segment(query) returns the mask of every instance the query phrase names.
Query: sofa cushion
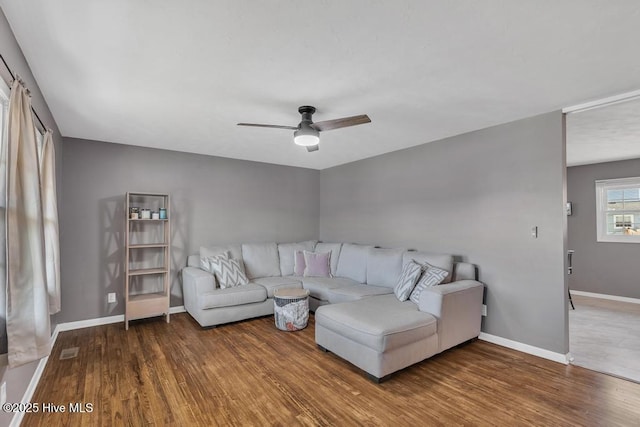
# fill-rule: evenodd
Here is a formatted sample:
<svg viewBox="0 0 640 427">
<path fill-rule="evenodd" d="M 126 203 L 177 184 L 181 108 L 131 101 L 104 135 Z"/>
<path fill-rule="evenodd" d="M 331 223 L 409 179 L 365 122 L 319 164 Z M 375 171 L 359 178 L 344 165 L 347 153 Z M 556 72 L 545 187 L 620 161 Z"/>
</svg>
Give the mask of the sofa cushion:
<svg viewBox="0 0 640 427">
<path fill-rule="evenodd" d="M 366 267 L 366 283 L 371 285 L 382 286 L 393 288 L 397 283 L 403 268 L 403 257 L 404 249 L 394 249 L 372 248 L 369 250 Z"/>
<path fill-rule="evenodd" d="M 207 258 L 211 270 L 214 274 L 221 288 L 233 287 L 238 286 L 245 285 L 249 282 L 246 276 L 241 269 L 238 261 L 230 258 L 226 251 L 222 254 L 217 256 Z"/>
<path fill-rule="evenodd" d="M 317 241 L 312 240 L 296 243 L 282 243 L 278 244 L 278 250 L 280 266 L 280 272 L 282 276 L 292 275 L 294 271 L 294 255 L 296 250 L 302 251 L 306 250 L 313 251 Z"/>
<path fill-rule="evenodd" d="M 393 292 L 393 290 L 387 287 L 363 284 L 357 284 L 350 286 L 340 287 L 328 290 L 327 294 L 328 296 L 328 300 L 331 304 L 354 301 L 362 299 L 371 296 L 388 294 Z"/>
<path fill-rule="evenodd" d="M 444 270 L 427 264 L 427 268 L 422 275 L 422 276 L 416 285 L 410 296 L 410 300 L 416 304 L 419 304 L 420 300 L 420 295 L 425 288 L 440 285 L 438 284 L 442 283 L 449 273 Z"/>
<path fill-rule="evenodd" d="M 336 276 L 351 279 L 360 283 L 366 283 L 367 263 L 367 255 L 372 246 L 346 243 L 342 245 L 338 262 Z"/>
<path fill-rule="evenodd" d="M 331 272 L 333 276 L 337 276 L 337 268 L 340 254 L 342 245 L 341 243 L 326 243 L 318 242 L 315 247 L 315 252 L 331 252 L 331 260 L 330 258 L 331 266 Z"/>
<path fill-rule="evenodd" d="M 305 267 L 303 274 L 306 277 L 332 277 L 330 266 L 330 260 L 331 252 L 321 253 L 317 252 L 303 251 Z"/>
<path fill-rule="evenodd" d="M 264 287 L 253 283 L 248 283 L 246 285 L 221 289 L 201 294 L 198 298 L 198 303 L 201 309 L 210 309 L 214 308 L 236 306 L 246 304 L 264 302 L 267 298 L 267 292 Z"/>
<path fill-rule="evenodd" d="M 242 244 L 242 256 L 244 261 L 246 273 L 249 279 L 253 279 L 259 277 L 272 277 L 281 275 L 277 243 L 255 243 L 253 244 Z"/>
<path fill-rule="evenodd" d="M 429 337 L 437 332 L 437 322 L 435 317 L 428 313 L 419 311 L 416 305 L 408 301 L 404 302 L 398 301 L 394 294 L 364 298 L 358 301 L 320 306 L 316 311 L 315 316 L 316 324 L 333 331 L 340 335 L 370 348 L 379 353 L 390 351 Z"/>
<path fill-rule="evenodd" d="M 243 261 L 241 245 L 237 244 L 231 244 L 224 246 L 214 246 L 200 247 L 200 258 L 211 256 L 219 255 L 221 252 L 228 251 L 230 255 L 230 258 L 237 260 L 239 263 L 241 270 L 246 273 Z"/>
<path fill-rule="evenodd" d="M 302 277 L 303 284 L 303 288 L 310 290 L 310 296 L 323 301 L 328 301 L 329 295 L 329 291 L 336 288 L 357 285 L 361 283 L 345 278 L 333 278 L 311 277 Z"/>
<path fill-rule="evenodd" d="M 417 283 L 422 272 L 422 266 L 411 259 L 404 267 L 401 275 L 394 289 L 394 293 L 399 301 L 405 301 L 409 298 Z"/>
<path fill-rule="evenodd" d="M 302 282 L 298 278 L 290 277 L 265 277 L 253 279 L 251 283 L 255 283 L 265 288 L 267 292 L 267 298 L 273 298 L 275 290 L 282 288 L 302 288 Z"/>
<path fill-rule="evenodd" d="M 406 251 L 403 256 L 403 265 L 412 260 L 416 261 L 424 267 L 428 264 L 432 266 L 437 267 L 446 271 L 449 273 L 448 275 L 442 283 L 449 283 L 451 280 L 453 268 L 453 256 L 446 254 L 440 254 L 421 251 Z"/>
<path fill-rule="evenodd" d="M 294 266 L 293 275 L 298 276 L 302 276 L 304 275 L 304 271 L 306 266 L 304 256 L 304 250 L 296 250 L 294 254 Z"/>
</svg>

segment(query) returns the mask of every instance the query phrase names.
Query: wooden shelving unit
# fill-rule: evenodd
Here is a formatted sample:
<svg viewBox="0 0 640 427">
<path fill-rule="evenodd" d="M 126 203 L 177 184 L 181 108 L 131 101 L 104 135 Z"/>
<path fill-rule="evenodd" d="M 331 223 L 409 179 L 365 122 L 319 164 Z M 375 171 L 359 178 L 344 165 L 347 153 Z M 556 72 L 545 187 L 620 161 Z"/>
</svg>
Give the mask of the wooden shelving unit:
<svg viewBox="0 0 640 427">
<path fill-rule="evenodd" d="M 168 324 L 170 320 L 170 235 L 170 202 L 168 194 L 164 194 L 140 192 L 126 192 L 125 262 L 125 328 L 128 330 L 130 320 L 164 315 Z M 162 208 L 166 210 L 166 218 L 159 219 L 137 218 L 131 218 L 131 207 L 151 210 L 157 212 Z"/>
</svg>

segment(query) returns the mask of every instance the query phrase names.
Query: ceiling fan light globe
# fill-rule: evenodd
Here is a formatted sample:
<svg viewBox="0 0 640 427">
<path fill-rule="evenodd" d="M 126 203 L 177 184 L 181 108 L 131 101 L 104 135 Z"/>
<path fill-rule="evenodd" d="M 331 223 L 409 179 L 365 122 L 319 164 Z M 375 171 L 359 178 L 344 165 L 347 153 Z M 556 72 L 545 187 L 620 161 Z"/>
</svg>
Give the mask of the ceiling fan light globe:
<svg viewBox="0 0 640 427">
<path fill-rule="evenodd" d="M 319 136 L 317 132 L 310 132 L 303 129 L 294 132 L 294 143 L 298 145 L 307 147 L 317 145 L 319 144 Z"/>
</svg>

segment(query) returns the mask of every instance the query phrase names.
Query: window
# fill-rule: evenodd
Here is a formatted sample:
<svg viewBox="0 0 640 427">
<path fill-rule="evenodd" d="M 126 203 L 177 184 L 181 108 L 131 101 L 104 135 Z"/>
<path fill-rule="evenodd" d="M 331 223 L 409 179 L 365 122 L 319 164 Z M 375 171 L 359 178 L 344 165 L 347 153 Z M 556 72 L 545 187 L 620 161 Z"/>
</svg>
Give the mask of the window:
<svg viewBox="0 0 640 427">
<path fill-rule="evenodd" d="M 597 219 L 597 242 L 604 242 L 640 243 L 640 177 L 631 178 L 604 180 L 596 181 Z"/>
</svg>

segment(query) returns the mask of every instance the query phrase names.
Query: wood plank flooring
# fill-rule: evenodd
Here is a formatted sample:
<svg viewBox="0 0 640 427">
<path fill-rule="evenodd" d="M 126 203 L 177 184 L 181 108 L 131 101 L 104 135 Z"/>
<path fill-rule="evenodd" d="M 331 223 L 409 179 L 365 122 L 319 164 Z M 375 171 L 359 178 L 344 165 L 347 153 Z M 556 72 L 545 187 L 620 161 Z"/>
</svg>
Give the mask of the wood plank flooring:
<svg viewBox="0 0 640 427">
<path fill-rule="evenodd" d="M 276 330 L 271 316 L 203 331 L 186 313 L 172 316 L 170 325 L 159 319 L 133 322 L 128 332 L 121 323 L 60 333 L 32 402 L 65 405 L 68 412 L 26 414 L 22 426 L 122 426 L 328 425 L 510 425 L 586 426 L 593 425 L 640 425 L 640 385 L 574 366 L 567 366 L 480 341 L 450 350 L 398 373 L 379 386 L 369 381 L 363 372 L 334 355 L 320 351 L 315 345 L 313 315 L 307 329 L 294 333 Z M 93 403 L 92 413 L 68 413 L 69 402 Z M 58 360 L 62 348 L 80 347 L 79 355 L 76 359 Z"/>
</svg>

